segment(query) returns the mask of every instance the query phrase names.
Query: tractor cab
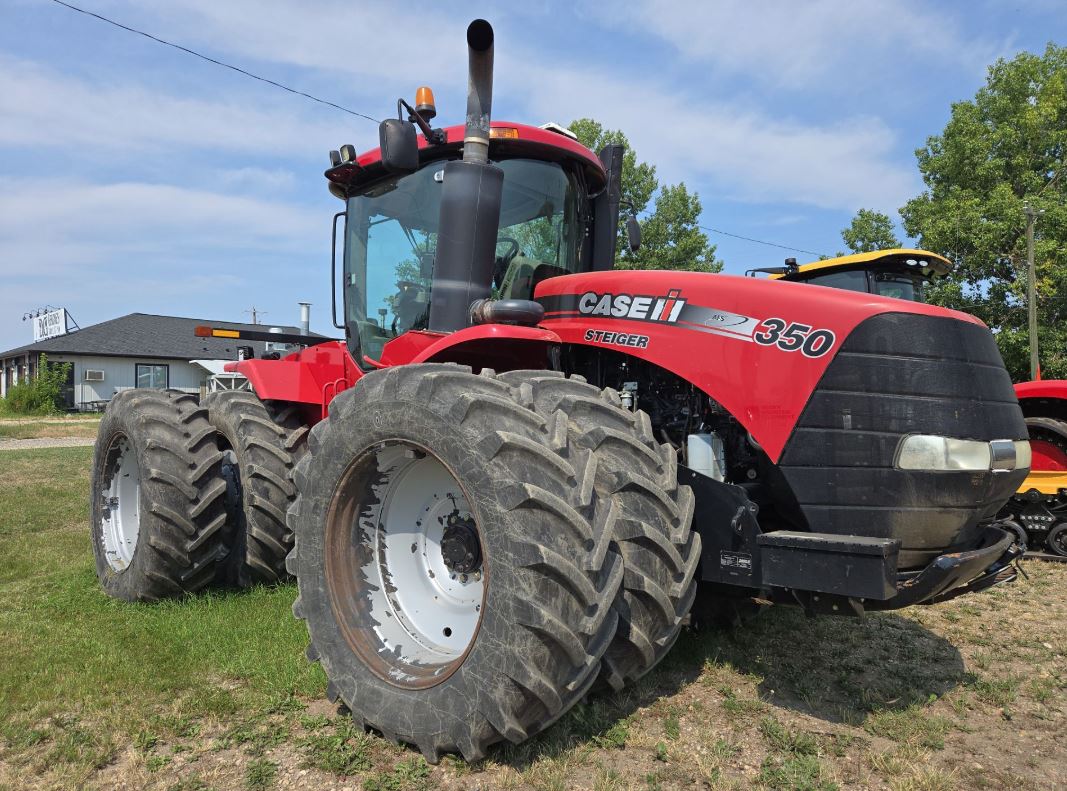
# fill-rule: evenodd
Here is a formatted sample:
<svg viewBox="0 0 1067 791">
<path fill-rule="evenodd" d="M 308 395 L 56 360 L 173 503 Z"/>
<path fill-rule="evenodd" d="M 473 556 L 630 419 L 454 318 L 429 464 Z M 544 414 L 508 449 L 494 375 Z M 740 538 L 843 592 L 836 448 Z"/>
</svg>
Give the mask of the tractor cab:
<svg viewBox="0 0 1067 791">
<path fill-rule="evenodd" d="M 462 157 L 464 126 L 457 126 L 418 137 L 418 159 L 401 172 L 382 152 L 388 145 L 357 157 L 349 145 L 331 155 L 336 162 L 326 173 L 331 192 L 347 205 L 336 217 L 343 222 L 343 324 L 354 359 L 366 365 L 380 358 L 386 343 L 410 331 L 449 331 L 457 326 L 433 326 L 430 307 L 435 300 L 435 285 L 447 277 L 437 266 L 446 166 Z M 579 143 L 569 131 L 553 125 L 541 127 L 495 122 L 491 123 L 487 162 L 502 173 L 491 271 L 463 272 L 462 277 L 480 290 L 479 297 L 493 300 L 532 301 L 535 287 L 548 278 L 612 266 L 618 215 L 620 147 L 608 146 L 598 157 Z M 594 220 L 601 215 L 610 234 L 594 234 Z"/>
<path fill-rule="evenodd" d="M 946 276 L 953 267 L 948 259 L 928 251 L 913 249 L 891 249 L 844 256 L 798 265 L 794 258 L 786 259 L 784 266 L 748 270 L 745 275 L 754 276 L 758 273 L 768 274 L 770 279 L 775 279 L 813 284 L 917 302 L 924 302 L 925 285 L 936 278 Z"/>
</svg>

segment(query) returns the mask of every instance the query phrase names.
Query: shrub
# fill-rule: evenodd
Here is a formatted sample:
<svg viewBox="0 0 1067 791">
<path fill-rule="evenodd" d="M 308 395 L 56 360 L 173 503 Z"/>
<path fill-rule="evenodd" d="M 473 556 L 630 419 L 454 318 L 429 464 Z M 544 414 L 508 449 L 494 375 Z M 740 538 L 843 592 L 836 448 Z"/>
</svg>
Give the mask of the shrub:
<svg viewBox="0 0 1067 791">
<path fill-rule="evenodd" d="M 47 356 L 42 354 L 37 374 L 34 378 L 22 381 L 9 388 L 6 397 L 0 401 L 0 411 L 26 415 L 41 415 L 54 414 L 62 410 L 62 391 L 68 375 L 70 363 L 54 364 L 50 365 L 47 360 Z"/>
</svg>

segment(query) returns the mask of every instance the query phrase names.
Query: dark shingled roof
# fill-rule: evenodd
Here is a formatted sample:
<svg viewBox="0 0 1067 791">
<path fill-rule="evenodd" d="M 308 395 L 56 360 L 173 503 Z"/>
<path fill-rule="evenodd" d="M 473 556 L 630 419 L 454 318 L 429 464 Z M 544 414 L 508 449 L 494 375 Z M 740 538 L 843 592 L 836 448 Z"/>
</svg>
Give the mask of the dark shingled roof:
<svg viewBox="0 0 1067 791">
<path fill-rule="evenodd" d="M 181 360 L 208 359 L 237 360 L 237 346 L 254 346 L 257 357 L 265 351 L 265 342 L 218 338 L 195 337 L 194 328 L 200 325 L 240 330 L 268 331 L 273 325 L 258 325 L 136 313 L 132 313 L 57 337 L 30 344 L 0 353 L 0 359 L 28 353 L 78 354 L 102 356 L 160 358 Z M 300 328 L 292 326 L 280 326 L 284 332 L 300 334 Z"/>
</svg>

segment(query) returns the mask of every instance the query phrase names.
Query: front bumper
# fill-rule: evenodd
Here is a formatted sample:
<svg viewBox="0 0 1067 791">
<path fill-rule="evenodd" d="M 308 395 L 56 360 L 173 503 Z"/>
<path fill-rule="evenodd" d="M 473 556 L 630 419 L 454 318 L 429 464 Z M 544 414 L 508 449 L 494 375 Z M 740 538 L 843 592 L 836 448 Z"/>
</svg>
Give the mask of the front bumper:
<svg viewBox="0 0 1067 791">
<path fill-rule="evenodd" d="M 758 535 L 762 586 L 797 601 L 810 610 L 833 612 L 858 613 L 865 609 L 888 610 L 943 601 L 1015 579 L 1012 561 L 1022 553 L 1014 543 L 1014 535 L 990 523 L 984 527 L 971 548 L 939 555 L 922 570 L 901 572 L 897 568 L 899 541 L 871 539 L 864 537 L 777 531 Z"/>
<path fill-rule="evenodd" d="M 901 575 L 896 594 L 887 600 L 867 603 L 869 609 L 897 609 L 915 604 L 931 604 L 945 601 L 967 593 L 975 592 L 1015 580 L 1017 574 L 1013 561 L 1022 555 L 1022 551 L 1015 542 L 1015 535 L 993 524 L 985 527 L 976 546 L 969 550 L 941 555 L 920 572 Z"/>
</svg>

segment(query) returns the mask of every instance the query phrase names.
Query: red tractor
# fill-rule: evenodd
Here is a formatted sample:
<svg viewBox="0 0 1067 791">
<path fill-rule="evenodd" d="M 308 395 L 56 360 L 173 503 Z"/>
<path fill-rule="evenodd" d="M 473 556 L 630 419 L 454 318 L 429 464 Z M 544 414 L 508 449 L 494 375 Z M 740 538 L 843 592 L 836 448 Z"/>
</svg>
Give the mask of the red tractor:
<svg viewBox="0 0 1067 791">
<path fill-rule="evenodd" d="M 300 592 L 292 610 L 310 630 L 309 657 L 322 663 L 331 699 L 344 701 L 359 724 L 418 747 L 430 762 L 453 750 L 474 761 L 496 741 L 520 742 L 551 724 L 592 689 L 619 689 L 647 673 L 669 651 L 685 621 L 762 599 L 801 606 L 811 613 L 852 614 L 941 601 L 1013 579 L 1014 539 L 993 517 L 1027 474 L 1030 454 L 1024 420 L 990 331 L 970 315 L 878 296 L 692 272 L 614 271 L 622 150 L 609 145 L 598 157 L 562 130 L 490 121 L 493 32 L 479 19 L 468 28 L 470 83 L 466 126 L 433 129 L 434 101 L 424 88 L 403 117 L 382 122 L 379 149 L 358 155 L 350 145 L 330 154 L 329 188 L 345 205 L 333 221 L 344 230 L 338 341 L 270 335 L 307 348 L 279 359 L 248 359 L 232 364 L 256 391 L 206 397 L 138 390 L 114 398 L 102 423 L 94 457 L 92 526 L 99 578 L 110 594 L 135 601 L 194 591 L 218 581 L 273 581 L 291 572 Z"/>
<path fill-rule="evenodd" d="M 1005 524 L 1015 530 L 1028 553 L 1041 555 L 1049 559 L 1067 560 L 1067 380 L 1038 380 L 1017 384 L 1015 388 L 1028 428 L 1033 457 L 1032 470 L 1005 508 Z"/>
</svg>

